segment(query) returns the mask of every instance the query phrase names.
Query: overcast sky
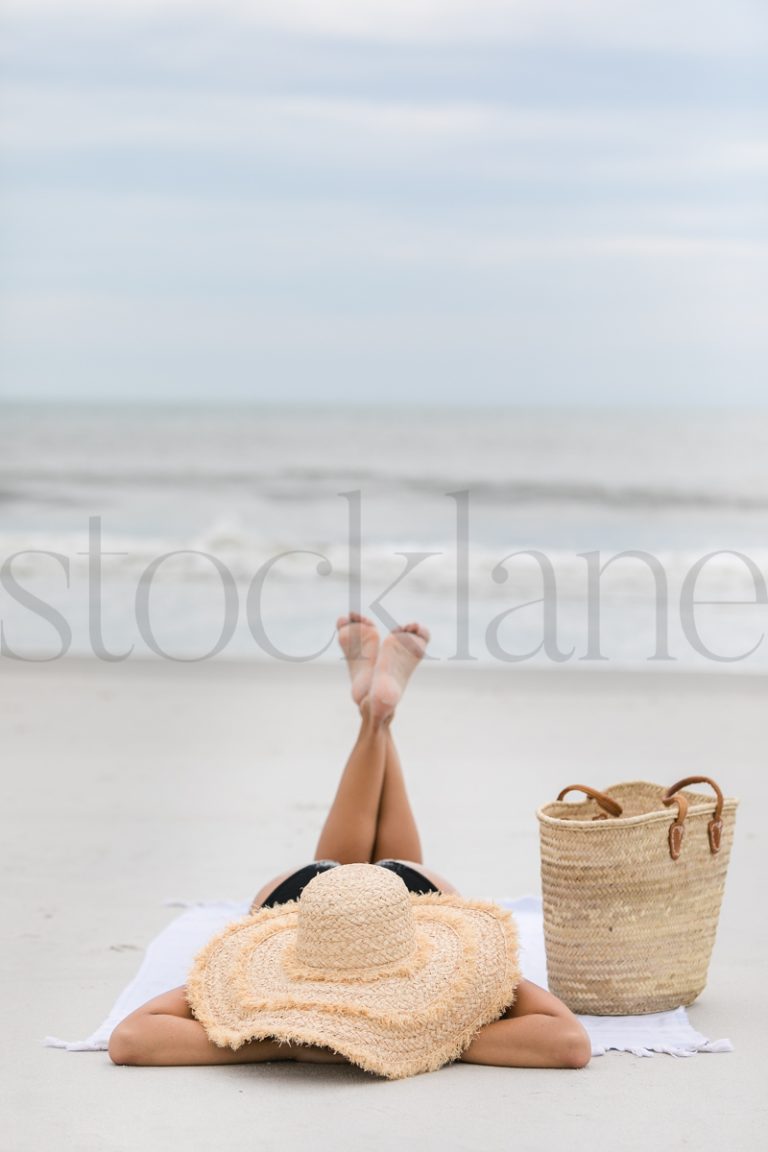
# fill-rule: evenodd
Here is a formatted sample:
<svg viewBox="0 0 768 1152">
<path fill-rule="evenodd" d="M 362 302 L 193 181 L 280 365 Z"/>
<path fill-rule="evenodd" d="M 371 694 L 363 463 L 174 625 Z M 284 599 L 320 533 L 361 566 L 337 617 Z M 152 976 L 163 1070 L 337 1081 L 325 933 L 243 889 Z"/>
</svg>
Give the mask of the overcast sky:
<svg viewBox="0 0 768 1152">
<path fill-rule="evenodd" d="M 0 395 L 10 398 L 537 403 L 762 403 L 768 400 L 768 14 L 763 0 L 413 0 L 206 0 L 4 0 L 0 17 Z"/>
</svg>

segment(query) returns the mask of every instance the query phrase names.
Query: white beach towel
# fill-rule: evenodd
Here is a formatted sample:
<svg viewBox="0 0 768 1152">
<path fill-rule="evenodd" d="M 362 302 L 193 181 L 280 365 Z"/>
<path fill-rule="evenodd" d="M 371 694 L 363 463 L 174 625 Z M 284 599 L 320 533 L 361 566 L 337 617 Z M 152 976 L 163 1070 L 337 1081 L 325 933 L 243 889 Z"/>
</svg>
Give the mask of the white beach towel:
<svg viewBox="0 0 768 1152">
<path fill-rule="evenodd" d="M 196 954 L 208 940 L 231 921 L 248 913 L 248 902 L 225 901 L 208 903 L 167 901 L 168 906 L 185 907 L 185 911 L 173 921 L 150 943 L 138 973 L 119 996 L 107 1018 L 86 1040 L 68 1041 L 49 1036 L 43 1041 L 46 1045 L 74 1051 L 106 1051 L 111 1032 L 124 1017 L 153 997 L 183 984 Z M 680 1007 L 676 1011 L 632 1017 L 580 1017 L 591 1038 L 593 1055 L 602 1055 L 609 1049 L 625 1051 L 641 1056 L 665 1053 L 675 1056 L 690 1056 L 700 1052 L 727 1052 L 733 1050 L 729 1040 L 710 1041 L 690 1026 L 685 1009 Z M 496 901 L 512 911 L 519 927 L 522 969 L 525 977 L 543 987 L 547 987 L 541 901 L 533 896 Z"/>
</svg>

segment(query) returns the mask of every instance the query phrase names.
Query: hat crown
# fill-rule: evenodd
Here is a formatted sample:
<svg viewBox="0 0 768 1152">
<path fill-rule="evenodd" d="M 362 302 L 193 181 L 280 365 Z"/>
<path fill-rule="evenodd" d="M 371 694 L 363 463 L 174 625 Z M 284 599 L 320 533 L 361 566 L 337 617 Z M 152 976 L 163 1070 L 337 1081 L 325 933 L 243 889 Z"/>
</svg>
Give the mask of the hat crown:
<svg viewBox="0 0 768 1152">
<path fill-rule="evenodd" d="M 416 944 L 415 926 L 410 895 L 403 881 L 392 871 L 369 864 L 352 864 L 337 867 L 319 874 L 308 883 L 299 899 L 296 953 L 299 962 L 311 968 L 340 971 L 378 968 L 404 960 L 412 954 Z"/>
</svg>

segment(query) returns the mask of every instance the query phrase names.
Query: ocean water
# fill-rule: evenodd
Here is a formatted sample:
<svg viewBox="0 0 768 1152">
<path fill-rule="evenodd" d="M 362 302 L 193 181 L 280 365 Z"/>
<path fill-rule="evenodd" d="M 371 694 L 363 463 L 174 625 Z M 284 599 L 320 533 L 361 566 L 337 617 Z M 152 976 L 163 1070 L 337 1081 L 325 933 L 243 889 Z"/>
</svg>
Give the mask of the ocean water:
<svg viewBox="0 0 768 1152">
<path fill-rule="evenodd" d="M 337 660 L 332 631 L 336 616 L 354 607 L 374 615 L 384 628 L 419 617 L 432 628 L 432 659 L 467 665 L 684 668 L 739 672 L 768 670 L 768 411 L 736 410 L 398 409 L 0 406 L 0 616 L 5 657 L 53 660 L 69 653 L 112 658 L 153 654 L 173 659 Z"/>
</svg>

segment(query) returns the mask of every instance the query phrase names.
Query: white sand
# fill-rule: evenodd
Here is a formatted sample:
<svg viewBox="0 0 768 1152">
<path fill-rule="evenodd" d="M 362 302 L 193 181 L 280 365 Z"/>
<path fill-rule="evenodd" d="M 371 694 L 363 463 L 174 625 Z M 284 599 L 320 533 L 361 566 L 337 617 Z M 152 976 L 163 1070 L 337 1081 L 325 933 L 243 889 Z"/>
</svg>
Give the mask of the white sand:
<svg viewBox="0 0 768 1152">
<path fill-rule="evenodd" d="M 394 1084 L 374 1080 L 351 1068 L 280 1065 L 190 1069 L 118 1069 L 102 1054 L 72 1054 L 40 1046 L 45 1033 L 81 1038 L 95 1028 L 138 965 L 144 945 L 175 913 L 161 905 L 164 897 L 241 897 L 254 891 L 269 874 L 308 858 L 355 728 L 342 668 L 74 661 L 28 666 L 0 660 L 1 728 L 5 789 L 0 807 L 8 908 L 3 952 L 4 1024 L 0 1148 L 5 1152 L 207 1150 L 220 1146 L 271 1149 L 580 1149 L 755 1149 L 764 1147 L 767 1014 L 758 981 L 768 958 L 765 908 L 766 846 L 760 823 L 768 797 L 765 768 L 766 678 L 704 674 L 422 669 L 396 726 L 428 861 L 474 896 L 516 895 L 538 889 L 537 806 L 574 780 L 605 786 L 623 779 L 646 778 L 669 783 L 689 773 L 714 775 L 743 804 L 708 988 L 689 1013 L 693 1025 L 710 1038 L 730 1037 L 735 1053 L 679 1059 L 608 1054 L 579 1072 L 454 1067 Z"/>
</svg>

